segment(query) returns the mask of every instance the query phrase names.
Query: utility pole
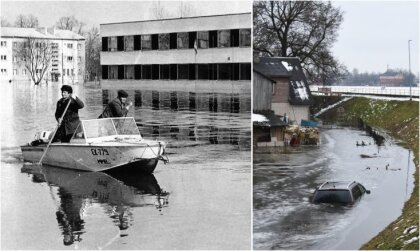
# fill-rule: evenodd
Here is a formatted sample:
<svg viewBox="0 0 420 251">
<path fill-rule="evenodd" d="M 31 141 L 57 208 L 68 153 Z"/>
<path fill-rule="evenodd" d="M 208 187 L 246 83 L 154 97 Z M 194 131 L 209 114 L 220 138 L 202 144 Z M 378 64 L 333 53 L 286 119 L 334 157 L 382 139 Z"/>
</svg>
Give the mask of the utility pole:
<svg viewBox="0 0 420 251">
<path fill-rule="evenodd" d="M 410 50 L 410 42 L 413 40 L 408 40 L 408 44 L 409 60 L 409 86 L 410 90 L 409 88 L 410 96 L 410 101 L 412 100 L 412 96 L 411 85 L 412 84 L 410 80 L 411 76 L 411 65 Z"/>
</svg>

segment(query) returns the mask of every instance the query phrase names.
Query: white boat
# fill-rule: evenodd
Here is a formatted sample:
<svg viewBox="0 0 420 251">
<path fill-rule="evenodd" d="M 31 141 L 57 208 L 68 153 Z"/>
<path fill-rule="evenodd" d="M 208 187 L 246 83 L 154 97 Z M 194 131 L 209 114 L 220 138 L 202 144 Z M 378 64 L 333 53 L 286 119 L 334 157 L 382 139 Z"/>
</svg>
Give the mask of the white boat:
<svg viewBox="0 0 420 251">
<path fill-rule="evenodd" d="M 88 171 L 127 170 L 134 170 L 146 173 L 152 173 L 156 167 L 158 160 L 164 160 L 166 164 L 167 158 L 164 159 L 166 143 L 162 141 L 146 140 L 142 138 L 135 121 L 133 117 L 127 117 L 123 118 L 108 118 L 88 120 L 82 120 L 80 126 L 80 132 L 74 134 L 69 143 L 53 142 L 50 146 L 42 162 L 43 164 L 65 168 Z M 24 160 L 28 162 L 38 162 L 47 147 L 46 141 L 44 144 L 36 145 L 30 143 L 21 147 Z"/>
</svg>

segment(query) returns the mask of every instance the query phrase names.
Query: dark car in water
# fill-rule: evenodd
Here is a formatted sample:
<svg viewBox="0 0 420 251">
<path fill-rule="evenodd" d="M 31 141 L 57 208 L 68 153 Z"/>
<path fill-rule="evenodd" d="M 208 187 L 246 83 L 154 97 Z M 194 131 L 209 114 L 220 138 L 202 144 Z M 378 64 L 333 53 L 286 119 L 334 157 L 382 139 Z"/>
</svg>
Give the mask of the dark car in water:
<svg viewBox="0 0 420 251">
<path fill-rule="evenodd" d="M 363 185 L 355 181 L 351 182 L 343 182 L 326 182 L 322 184 L 319 188 L 315 190 L 312 200 L 313 203 L 321 203 L 344 204 L 352 204 L 359 200 L 365 193 L 370 194 L 370 191 L 366 189 Z"/>
</svg>

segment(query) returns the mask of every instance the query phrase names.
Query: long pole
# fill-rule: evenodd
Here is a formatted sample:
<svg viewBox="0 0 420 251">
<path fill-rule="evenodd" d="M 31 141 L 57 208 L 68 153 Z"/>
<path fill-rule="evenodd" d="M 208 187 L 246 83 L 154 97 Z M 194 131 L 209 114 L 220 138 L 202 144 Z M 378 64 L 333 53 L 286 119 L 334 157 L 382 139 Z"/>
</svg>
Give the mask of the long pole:
<svg viewBox="0 0 420 251">
<path fill-rule="evenodd" d="M 71 102 L 71 97 L 67 98 L 69 99 L 68 103 L 60 119 L 59 118 L 59 122 L 53 133 L 52 137 L 47 146 L 41 158 L 38 163 L 38 165 L 42 165 L 42 162 L 52 142 L 55 136 L 57 131 L 61 124 L 65 114 L 66 114 L 67 111 Z"/>
<path fill-rule="evenodd" d="M 412 100 L 412 96 L 411 85 L 412 84 L 411 81 L 411 65 L 410 50 L 410 42 L 413 40 L 408 40 L 408 44 L 409 58 L 409 79 L 408 77 L 409 81 L 409 87 L 410 97 L 410 101 Z"/>
</svg>

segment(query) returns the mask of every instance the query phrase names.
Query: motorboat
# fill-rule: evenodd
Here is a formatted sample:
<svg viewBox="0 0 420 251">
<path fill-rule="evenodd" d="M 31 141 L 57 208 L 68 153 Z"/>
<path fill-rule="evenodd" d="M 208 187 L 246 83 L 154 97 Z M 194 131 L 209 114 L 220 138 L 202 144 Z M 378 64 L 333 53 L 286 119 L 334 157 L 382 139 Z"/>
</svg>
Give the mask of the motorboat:
<svg viewBox="0 0 420 251">
<path fill-rule="evenodd" d="M 84 171 L 118 171 L 122 170 L 129 171 L 133 170 L 148 173 L 153 173 L 159 160 L 168 161 L 165 153 L 166 143 L 162 141 L 150 140 L 144 139 L 141 135 L 133 117 L 124 117 L 122 118 L 106 118 L 86 120 L 82 120 L 78 128 L 71 139 L 69 143 L 55 142 L 51 143 L 47 150 L 47 145 L 50 139 L 50 133 L 45 133 L 45 131 L 38 135 L 36 140 L 21 147 L 24 161 L 34 163 L 40 161 L 44 151 L 47 151 L 41 163 L 48 165 Z"/>
</svg>

